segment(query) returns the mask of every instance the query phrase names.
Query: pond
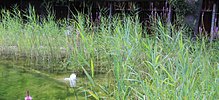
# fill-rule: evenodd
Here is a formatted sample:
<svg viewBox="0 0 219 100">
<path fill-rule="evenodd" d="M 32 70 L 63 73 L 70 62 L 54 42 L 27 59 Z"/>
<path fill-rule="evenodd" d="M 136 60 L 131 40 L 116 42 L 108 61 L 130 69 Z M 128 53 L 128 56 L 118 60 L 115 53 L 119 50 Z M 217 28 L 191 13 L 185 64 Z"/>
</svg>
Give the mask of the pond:
<svg viewBox="0 0 219 100">
<path fill-rule="evenodd" d="M 68 100 L 73 98 L 84 99 L 83 93 L 79 94 L 80 93 L 75 94 L 74 89 L 69 88 L 68 84 L 63 81 L 64 77 L 70 76 L 66 74 L 64 75 L 47 74 L 31 69 L 25 69 L 15 65 L 11 64 L 4 63 L 0 63 L 0 100 L 23 100 L 25 96 L 25 93 L 28 89 L 30 92 L 30 94 L 34 100 Z M 80 81 L 86 81 L 86 79 L 82 77 L 83 78 L 79 78 Z"/>
</svg>

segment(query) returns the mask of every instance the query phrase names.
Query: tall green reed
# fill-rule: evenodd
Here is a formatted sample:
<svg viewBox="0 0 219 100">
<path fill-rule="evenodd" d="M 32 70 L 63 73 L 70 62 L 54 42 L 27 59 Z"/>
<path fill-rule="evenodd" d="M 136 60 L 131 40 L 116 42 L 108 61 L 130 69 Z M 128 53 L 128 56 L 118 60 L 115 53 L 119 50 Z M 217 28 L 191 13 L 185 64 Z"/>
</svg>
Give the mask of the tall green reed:
<svg viewBox="0 0 219 100">
<path fill-rule="evenodd" d="M 0 26 L 1 34 L 0 45 L 7 47 L 8 46 L 18 46 L 19 55 L 26 55 L 30 64 L 38 64 L 43 63 L 44 66 L 36 67 L 39 69 L 45 69 L 51 71 L 59 70 L 59 72 L 73 71 L 87 76 L 89 81 L 88 85 L 80 87 L 81 91 L 87 95 L 87 98 L 102 99 L 165 99 L 217 99 L 218 95 L 218 89 L 217 81 L 218 77 L 217 64 L 217 60 L 218 56 L 213 54 L 218 54 L 217 47 L 212 44 L 208 44 L 204 38 L 197 41 L 192 41 L 185 35 L 187 31 L 185 27 L 169 26 L 158 19 L 153 22 L 151 30 L 153 35 L 146 35 L 142 38 L 142 33 L 146 31 L 139 19 L 139 16 L 129 16 L 123 15 L 122 17 L 116 15 L 109 19 L 102 16 L 99 22 L 99 26 L 93 24 L 89 16 L 90 15 L 81 14 L 75 15 L 75 18 L 66 23 L 66 20 L 56 22 L 52 15 L 40 21 L 38 16 L 33 13 L 33 15 L 26 14 L 27 20 L 25 24 L 20 17 L 14 18 L 9 11 L 3 11 Z M 96 75 L 104 72 L 107 81 L 99 81 Z M 69 26 L 68 34 L 65 34 Z"/>
</svg>

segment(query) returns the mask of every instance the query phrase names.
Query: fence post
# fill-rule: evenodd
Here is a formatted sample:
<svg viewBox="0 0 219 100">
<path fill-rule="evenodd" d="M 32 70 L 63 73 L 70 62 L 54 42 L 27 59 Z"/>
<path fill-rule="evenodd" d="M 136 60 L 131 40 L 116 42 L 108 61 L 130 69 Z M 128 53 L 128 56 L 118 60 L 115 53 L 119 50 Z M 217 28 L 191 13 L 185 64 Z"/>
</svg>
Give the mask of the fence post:
<svg viewBox="0 0 219 100">
<path fill-rule="evenodd" d="M 211 26 L 210 38 L 211 36 L 210 41 L 211 43 L 215 35 L 214 29 L 215 23 L 215 16 L 216 4 L 214 2 L 213 7 L 212 15 Z"/>
</svg>

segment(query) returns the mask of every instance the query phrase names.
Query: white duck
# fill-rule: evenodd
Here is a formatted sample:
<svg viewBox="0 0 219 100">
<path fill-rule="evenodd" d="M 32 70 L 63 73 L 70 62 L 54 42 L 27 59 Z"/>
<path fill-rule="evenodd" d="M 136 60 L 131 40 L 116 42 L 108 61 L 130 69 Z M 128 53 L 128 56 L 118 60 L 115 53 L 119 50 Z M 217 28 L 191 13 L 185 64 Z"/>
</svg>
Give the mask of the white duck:
<svg viewBox="0 0 219 100">
<path fill-rule="evenodd" d="M 76 74 L 72 73 L 70 76 L 70 78 L 66 78 L 63 80 L 68 81 L 70 81 L 70 87 L 76 87 L 76 82 L 77 78 L 76 80 Z"/>
</svg>

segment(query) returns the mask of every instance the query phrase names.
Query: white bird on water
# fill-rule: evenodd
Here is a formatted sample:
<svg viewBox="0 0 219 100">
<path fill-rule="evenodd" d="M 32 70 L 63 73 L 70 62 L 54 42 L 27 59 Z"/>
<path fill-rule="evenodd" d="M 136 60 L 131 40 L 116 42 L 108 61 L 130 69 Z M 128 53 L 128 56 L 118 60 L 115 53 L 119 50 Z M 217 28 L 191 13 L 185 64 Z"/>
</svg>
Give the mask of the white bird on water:
<svg viewBox="0 0 219 100">
<path fill-rule="evenodd" d="M 68 81 L 70 81 L 70 87 L 76 87 L 76 82 L 77 78 L 76 80 L 76 74 L 72 73 L 70 76 L 70 78 L 66 78 L 63 80 Z"/>
</svg>

